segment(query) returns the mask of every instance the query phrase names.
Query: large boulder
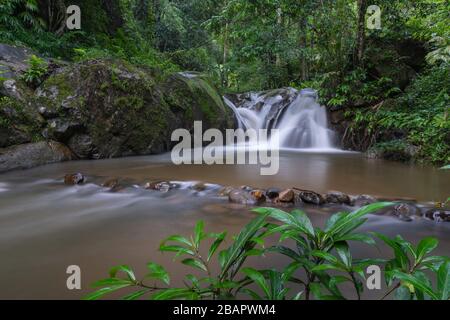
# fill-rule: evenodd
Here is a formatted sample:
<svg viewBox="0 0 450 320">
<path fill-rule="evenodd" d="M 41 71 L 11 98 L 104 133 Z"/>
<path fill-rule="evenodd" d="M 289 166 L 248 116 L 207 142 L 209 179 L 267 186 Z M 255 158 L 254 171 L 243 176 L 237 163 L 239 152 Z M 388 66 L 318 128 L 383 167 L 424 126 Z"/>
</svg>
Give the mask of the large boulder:
<svg viewBox="0 0 450 320">
<path fill-rule="evenodd" d="M 146 68 L 139 68 L 120 61 L 106 60 L 96 60 L 73 65 L 59 69 L 45 81 L 36 91 L 37 108 L 48 123 L 42 134 L 47 138 L 67 144 L 76 156 L 83 159 L 95 159 L 161 153 L 169 150 L 174 143 L 170 141 L 172 131 L 179 128 L 191 129 L 195 120 L 203 121 L 203 129 L 213 128 L 224 129 L 232 126 L 233 120 L 232 116 L 225 107 L 219 93 L 202 76 L 194 74 L 176 74 L 164 80 L 157 71 Z"/>
<path fill-rule="evenodd" d="M 60 143 L 52 141 L 47 142 L 43 142 L 24 144 L 7 148 L 0 149 L 0 173 L 16 169 L 27 169 L 38 166 L 64 161 L 71 160 L 72 158 L 72 153 L 67 147 Z"/>
</svg>

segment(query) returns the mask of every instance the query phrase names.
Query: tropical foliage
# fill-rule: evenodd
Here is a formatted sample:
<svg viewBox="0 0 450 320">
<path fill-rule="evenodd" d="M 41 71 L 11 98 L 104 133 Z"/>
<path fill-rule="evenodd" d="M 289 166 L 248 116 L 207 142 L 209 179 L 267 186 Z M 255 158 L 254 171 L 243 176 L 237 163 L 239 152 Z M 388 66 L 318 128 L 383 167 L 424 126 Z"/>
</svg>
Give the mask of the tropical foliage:
<svg viewBox="0 0 450 320">
<path fill-rule="evenodd" d="M 159 251 L 173 253 L 181 263 L 193 269 L 197 275 L 186 274 L 183 287 L 172 287 L 170 276 L 163 266 L 150 262 L 147 266 L 148 272 L 142 279 L 138 279 L 131 267 L 124 265 L 112 268 L 109 277 L 92 284 L 98 289 L 85 298 L 89 300 L 99 299 L 108 294 L 127 288 L 129 293 L 122 298 L 128 300 L 143 298 L 150 298 L 156 300 L 169 300 L 186 299 L 190 300 L 251 298 L 258 300 L 362 299 L 366 281 L 366 267 L 373 265 L 382 266 L 388 290 L 380 299 L 392 298 L 408 300 L 415 299 L 447 300 L 449 296 L 450 276 L 450 257 L 435 256 L 431 253 L 439 244 L 435 238 L 424 238 L 416 247 L 399 236 L 392 239 L 380 234 L 364 234 L 357 231 L 367 220 L 366 215 L 393 204 L 387 203 L 378 203 L 360 209 L 350 213 L 344 212 L 333 215 L 328 221 L 324 229 L 314 227 L 305 213 L 296 209 L 289 213 L 275 208 L 260 208 L 253 210 L 258 216 L 241 230 L 228 246 L 224 246 L 227 239 L 227 232 L 218 234 L 205 232 L 203 222 L 198 222 L 192 236 L 186 237 L 179 235 L 170 236 L 161 243 Z M 392 257 L 388 259 L 355 259 L 351 253 L 351 242 L 359 242 L 369 246 L 376 246 L 375 238 L 381 239 L 392 251 Z M 286 266 L 278 270 L 274 269 L 257 270 L 249 266 L 248 257 L 259 258 L 281 254 L 288 257 L 292 261 Z M 265 247 L 267 237 L 279 237 L 279 244 L 275 246 Z M 344 283 L 350 283 L 354 289 L 354 294 L 341 290 Z M 203 247 L 207 241 L 209 247 Z M 218 271 L 213 267 L 219 265 Z"/>
</svg>

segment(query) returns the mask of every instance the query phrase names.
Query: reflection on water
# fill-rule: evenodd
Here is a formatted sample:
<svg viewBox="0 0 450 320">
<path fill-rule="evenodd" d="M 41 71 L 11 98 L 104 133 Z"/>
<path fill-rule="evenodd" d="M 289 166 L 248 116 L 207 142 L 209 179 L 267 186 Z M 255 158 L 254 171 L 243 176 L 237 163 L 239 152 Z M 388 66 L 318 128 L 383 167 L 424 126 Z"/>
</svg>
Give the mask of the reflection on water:
<svg viewBox="0 0 450 320">
<path fill-rule="evenodd" d="M 172 256 L 160 254 L 156 249 L 162 238 L 175 233 L 189 235 L 198 219 L 204 219 L 208 231 L 217 232 L 227 230 L 233 235 L 253 217 L 247 208 L 230 204 L 224 199 L 214 196 L 214 190 L 200 194 L 192 190 L 179 190 L 163 194 L 133 187 L 133 183 L 140 184 L 152 178 L 161 178 L 180 181 L 199 180 L 225 185 L 251 185 L 261 187 L 281 186 L 286 187 L 296 186 L 320 191 L 339 190 L 353 194 L 365 193 L 378 195 L 411 197 L 423 201 L 445 199 L 448 195 L 450 179 L 447 172 L 380 161 L 366 161 L 358 154 L 303 154 L 287 153 L 280 156 L 280 173 L 276 176 L 260 176 L 258 166 L 171 166 L 168 155 L 99 161 L 62 163 L 20 172 L 12 172 L 0 176 L 0 255 L 2 259 L 0 266 L 0 298 L 61 298 L 78 299 L 89 291 L 88 284 L 105 276 L 109 267 L 119 264 L 130 264 L 142 275 L 145 271 L 145 263 L 151 260 L 167 266 L 174 277 L 174 284 L 180 283 L 179 275 L 188 270 L 172 262 Z M 379 231 L 392 236 L 400 233 L 411 242 L 425 236 L 436 236 L 442 241 L 437 254 L 448 255 L 450 247 L 449 225 L 420 220 L 409 223 L 400 222 L 392 218 L 372 216 L 363 231 Z M 68 291 L 65 286 L 67 266 L 74 264 L 82 268 L 82 291 Z M 132 181 L 125 191 L 113 194 L 98 186 L 108 177 L 118 177 Z M 91 179 L 85 186 L 67 187 L 62 184 L 63 174 L 81 171 Z M 308 208 L 307 211 L 314 223 L 322 226 L 333 210 Z M 282 267 L 288 262 L 279 256 L 251 262 L 257 267 Z M 362 246 L 355 246 L 355 256 L 360 257 L 387 255 L 385 250 L 379 251 Z M 372 292 L 368 296 L 377 297 L 380 293 Z"/>
</svg>

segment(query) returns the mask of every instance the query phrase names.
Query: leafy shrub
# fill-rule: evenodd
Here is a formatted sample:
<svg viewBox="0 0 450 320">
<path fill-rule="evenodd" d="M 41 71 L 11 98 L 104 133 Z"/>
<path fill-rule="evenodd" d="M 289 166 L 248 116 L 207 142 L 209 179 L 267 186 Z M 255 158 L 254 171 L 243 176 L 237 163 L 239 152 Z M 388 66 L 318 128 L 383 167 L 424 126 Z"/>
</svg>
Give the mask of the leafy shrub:
<svg viewBox="0 0 450 320">
<path fill-rule="evenodd" d="M 48 65 L 46 61 L 34 55 L 32 55 L 28 61 L 30 67 L 26 70 L 22 76 L 22 79 L 29 85 L 33 87 L 37 87 L 43 80 L 44 76 L 47 74 L 48 70 Z"/>
<path fill-rule="evenodd" d="M 209 234 L 204 231 L 204 222 L 198 222 L 193 235 L 188 238 L 178 235 L 171 236 L 163 241 L 160 247 L 160 251 L 176 253 L 176 258 L 182 258 L 181 263 L 202 272 L 204 276 L 200 278 L 190 274 L 185 277 L 185 287 L 176 288 L 170 287 L 170 276 L 163 267 L 152 262 L 148 264 L 148 274 L 139 281 L 132 269 L 125 265 L 111 268 L 109 278 L 93 283 L 98 290 L 85 297 L 90 300 L 98 299 L 107 294 L 126 288 L 136 288 L 134 292 L 125 296 L 125 300 L 132 300 L 147 296 L 154 300 L 199 299 L 233 299 L 247 296 L 258 300 L 313 299 L 347 299 L 338 287 L 347 281 L 353 285 L 357 297 L 361 298 L 365 277 L 364 270 L 368 265 L 383 264 L 386 279 L 389 290 L 382 299 L 394 292 L 397 299 L 437 299 L 447 300 L 449 296 L 450 263 L 449 258 L 429 255 L 439 245 L 435 238 L 425 238 L 415 247 L 398 235 L 394 240 L 380 234 L 372 234 L 384 242 L 393 250 L 394 256 L 390 260 L 372 259 L 357 260 L 352 257 L 349 245 L 350 241 L 361 242 L 371 246 L 376 245 L 372 235 L 357 233 L 355 230 L 366 222 L 365 215 L 390 205 L 392 203 L 379 203 L 362 208 L 351 213 L 343 212 L 332 216 L 327 223 L 325 229 L 314 227 L 306 214 L 298 210 L 289 213 L 273 208 L 259 208 L 254 210 L 259 216 L 244 227 L 227 248 L 219 251 L 228 233 Z M 282 270 L 258 270 L 244 266 L 248 257 L 253 256 L 259 257 L 270 254 L 281 254 L 293 259 L 291 263 Z M 276 235 L 280 236 L 280 244 L 273 247 L 265 248 L 264 241 L 267 237 Z M 202 244 L 206 238 L 213 242 L 204 256 Z M 437 286 L 433 287 L 426 273 L 433 273 L 437 278 Z M 211 261 L 218 261 L 220 268 L 218 274 L 212 272 Z M 282 245 L 288 240 L 295 244 L 290 246 Z M 161 284 L 150 284 L 150 281 Z M 304 274 L 303 278 L 297 275 Z"/>
</svg>

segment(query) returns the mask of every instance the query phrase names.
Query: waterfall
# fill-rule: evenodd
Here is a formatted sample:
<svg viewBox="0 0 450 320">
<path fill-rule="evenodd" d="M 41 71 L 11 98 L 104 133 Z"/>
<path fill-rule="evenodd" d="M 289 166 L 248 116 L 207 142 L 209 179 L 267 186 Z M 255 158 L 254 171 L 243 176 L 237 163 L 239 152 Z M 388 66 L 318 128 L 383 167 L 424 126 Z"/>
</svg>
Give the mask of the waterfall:
<svg viewBox="0 0 450 320">
<path fill-rule="evenodd" d="M 326 109 L 318 104 L 318 99 L 317 92 L 311 89 L 306 89 L 299 91 L 292 88 L 288 88 L 259 93 L 252 93 L 237 95 L 233 99 L 229 98 L 224 98 L 226 103 L 234 112 L 240 128 L 245 129 L 279 129 L 280 145 L 283 148 L 296 149 L 307 149 L 328 150 L 333 149 L 334 132 L 329 129 Z"/>
</svg>

